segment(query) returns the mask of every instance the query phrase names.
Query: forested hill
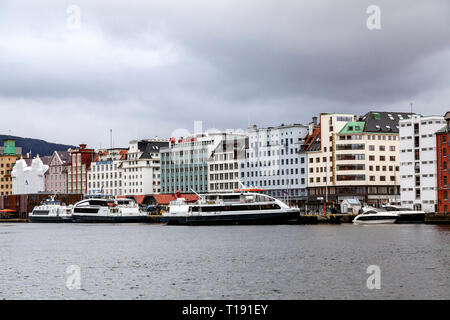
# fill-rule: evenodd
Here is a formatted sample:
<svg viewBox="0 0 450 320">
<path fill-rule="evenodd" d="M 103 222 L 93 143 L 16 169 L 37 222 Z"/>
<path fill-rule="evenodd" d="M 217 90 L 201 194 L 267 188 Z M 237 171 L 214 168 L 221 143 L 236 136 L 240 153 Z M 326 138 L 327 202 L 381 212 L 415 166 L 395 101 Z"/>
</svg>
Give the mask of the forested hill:
<svg viewBox="0 0 450 320">
<path fill-rule="evenodd" d="M 39 156 L 51 156 L 54 151 L 67 151 L 68 148 L 78 148 L 74 146 L 61 144 L 51 143 L 43 140 L 30 138 L 25 138 L 13 136 L 5 135 L 0 135 L 0 146 L 4 147 L 3 146 L 3 141 L 6 139 L 16 139 L 16 147 L 21 147 L 23 155 L 31 151 L 32 158 L 39 154 Z"/>
</svg>

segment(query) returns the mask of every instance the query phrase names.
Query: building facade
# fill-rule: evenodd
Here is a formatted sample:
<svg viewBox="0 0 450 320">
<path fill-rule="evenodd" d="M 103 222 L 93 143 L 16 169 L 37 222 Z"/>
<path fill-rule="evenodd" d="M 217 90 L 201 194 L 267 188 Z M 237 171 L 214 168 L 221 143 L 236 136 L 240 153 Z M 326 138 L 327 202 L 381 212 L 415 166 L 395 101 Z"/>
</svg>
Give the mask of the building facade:
<svg viewBox="0 0 450 320">
<path fill-rule="evenodd" d="M 118 148 L 101 150 L 100 150 L 92 163 L 88 172 L 88 193 L 91 194 L 101 193 L 115 196 L 122 195 L 122 176 L 123 172 L 122 165 L 122 161 L 126 159 L 128 149 Z"/>
<path fill-rule="evenodd" d="M 248 148 L 246 151 L 245 158 L 241 163 L 241 179 L 246 185 L 264 189 L 268 195 L 288 201 L 292 205 L 303 205 L 307 198 L 307 157 L 305 153 L 300 153 L 301 146 L 303 145 L 308 131 L 308 125 L 294 124 L 286 125 L 282 124 L 281 126 L 264 128 L 258 128 L 256 125 L 248 129 Z"/>
<path fill-rule="evenodd" d="M 355 114 L 341 113 L 320 113 L 320 123 L 314 118 L 310 126 L 309 131 L 302 148 L 300 152 L 306 153 L 307 169 L 308 210 L 313 211 L 320 211 L 324 210 L 324 204 L 330 200 L 336 201 L 335 196 L 330 196 L 330 192 L 335 191 L 328 189 L 336 183 L 334 168 L 335 170 L 335 159 L 334 155 L 335 147 L 335 134 L 341 131 L 348 122 L 357 120 Z"/>
<path fill-rule="evenodd" d="M 21 154 L 21 148 L 17 148 L 15 145 L 15 140 L 11 139 L 6 139 L 2 148 L 0 155 L 0 195 L 8 195 L 12 194 L 12 180 L 11 173 L 16 161 L 20 158 Z"/>
<path fill-rule="evenodd" d="M 245 158 L 246 145 L 246 134 L 241 135 L 237 134 L 232 135 L 228 134 L 217 146 L 215 150 L 213 150 L 208 160 L 207 159 L 209 183 L 208 184 L 208 192 L 226 192 L 238 189 L 240 188 L 240 178 L 239 174 L 240 170 L 240 161 Z"/>
<path fill-rule="evenodd" d="M 67 168 L 67 193 L 87 194 L 88 188 L 88 171 L 92 162 L 94 158 L 95 153 L 94 149 L 87 149 L 85 144 L 80 144 L 80 148 L 75 150 L 69 150 L 70 155 L 70 159 Z"/>
<path fill-rule="evenodd" d="M 165 148 L 169 145 L 168 141 L 159 139 L 138 140 L 131 141 L 125 159 L 121 161 L 122 179 L 122 195 L 141 195 L 156 194 L 161 192 L 161 149 Z"/>
<path fill-rule="evenodd" d="M 414 115 L 410 118 L 406 119 L 400 121 L 400 167 L 401 203 L 403 207 L 408 207 L 417 210 L 422 210 L 426 212 L 436 212 L 437 208 L 437 158 L 436 139 L 435 132 L 442 128 L 446 123 L 443 116 L 429 116 L 425 117 L 418 115 Z"/>
<path fill-rule="evenodd" d="M 355 198 L 368 205 L 379 206 L 383 204 L 400 202 L 399 155 L 399 121 L 411 117 L 409 113 L 389 112 L 370 112 L 357 119 L 355 115 L 341 114 L 321 114 L 320 135 L 316 137 L 316 146 L 308 151 L 308 201 L 313 210 L 321 211 L 326 202 L 330 208 L 336 208 L 344 199 Z"/>
<path fill-rule="evenodd" d="M 177 191 L 184 193 L 190 193 L 193 191 L 201 193 L 205 193 L 209 191 L 231 190 L 235 187 L 237 182 L 235 176 L 236 171 L 235 166 L 234 151 L 235 153 L 234 141 L 242 139 L 242 135 L 238 134 L 219 132 L 211 133 L 199 133 L 188 137 L 177 139 L 171 138 L 169 146 L 161 150 L 161 155 L 162 193 L 177 193 Z M 233 146 L 233 157 L 229 156 L 230 151 L 228 146 L 228 140 Z M 210 175 L 213 179 L 210 185 Z M 224 169 L 227 164 L 227 170 Z M 215 157 L 216 151 L 218 156 Z"/>
<path fill-rule="evenodd" d="M 449 156 L 450 150 L 450 112 L 447 112 L 444 117 L 446 124 L 445 126 L 436 132 L 437 165 L 437 185 L 438 201 L 437 210 L 438 212 L 447 213 L 450 211 L 450 166 Z"/>
<path fill-rule="evenodd" d="M 67 181 L 68 181 L 67 172 L 67 165 L 70 161 L 70 153 L 67 151 L 54 151 L 49 163 L 49 169 L 46 174 L 46 179 L 45 183 L 47 192 L 55 193 L 59 193 L 63 194 L 68 192 Z"/>
</svg>

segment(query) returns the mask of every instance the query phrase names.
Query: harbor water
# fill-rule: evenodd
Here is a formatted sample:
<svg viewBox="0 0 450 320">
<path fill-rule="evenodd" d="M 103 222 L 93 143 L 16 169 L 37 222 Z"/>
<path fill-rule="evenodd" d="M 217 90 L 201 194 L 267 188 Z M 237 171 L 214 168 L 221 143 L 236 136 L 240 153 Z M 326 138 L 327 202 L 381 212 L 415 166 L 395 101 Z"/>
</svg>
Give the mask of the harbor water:
<svg viewBox="0 0 450 320">
<path fill-rule="evenodd" d="M 256 299 L 450 299 L 450 226 L 428 225 L 381 225 L 357 226 L 349 224 L 337 225 L 222 226 L 209 226 L 193 227 L 152 224 L 61 224 L 5 223 L 0 225 L 0 299 Z M 371 274 L 367 273 L 368 266 L 379 266 L 380 289 L 369 289 L 367 281 Z M 74 269 L 78 270 L 78 286 L 72 286 L 70 281 Z"/>
</svg>

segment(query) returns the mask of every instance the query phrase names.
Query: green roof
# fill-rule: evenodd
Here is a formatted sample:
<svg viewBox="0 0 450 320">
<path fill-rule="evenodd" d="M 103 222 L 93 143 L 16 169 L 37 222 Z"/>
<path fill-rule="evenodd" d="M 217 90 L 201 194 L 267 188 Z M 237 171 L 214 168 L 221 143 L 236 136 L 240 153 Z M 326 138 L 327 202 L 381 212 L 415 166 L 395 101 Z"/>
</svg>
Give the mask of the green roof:
<svg viewBox="0 0 450 320">
<path fill-rule="evenodd" d="M 365 126 L 365 122 L 363 121 L 350 121 L 352 122 L 348 122 L 339 133 L 341 134 L 358 133 L 363 133 L 364 128 Z"/>
<path fill-rule="evenodd" d="M 449 132 L 447 130 L 447 126 L 444 127 L 435 132 L 435 134 L 444 133 Z"/>
</svg>

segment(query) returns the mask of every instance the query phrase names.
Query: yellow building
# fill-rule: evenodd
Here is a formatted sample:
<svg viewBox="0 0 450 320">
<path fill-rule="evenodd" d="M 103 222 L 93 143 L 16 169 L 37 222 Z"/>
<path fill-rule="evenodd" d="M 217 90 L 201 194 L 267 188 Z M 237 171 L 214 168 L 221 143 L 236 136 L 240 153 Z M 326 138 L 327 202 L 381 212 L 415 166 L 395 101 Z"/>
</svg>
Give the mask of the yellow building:
<svg viewBox="0 0 450 320">
<path fill-rule="evenodd" d="M 15 148 L 15 140 L 11 139 L 6 139 L 8 140 L 4 140 L 4 146 L 0 150 L 0 195 L 8 195 L 12 194 L 12 184 L 11 173 L 12 169 L 16 162 L 20 157 L 21 152 L 21 148 Z"/>
</svg>

